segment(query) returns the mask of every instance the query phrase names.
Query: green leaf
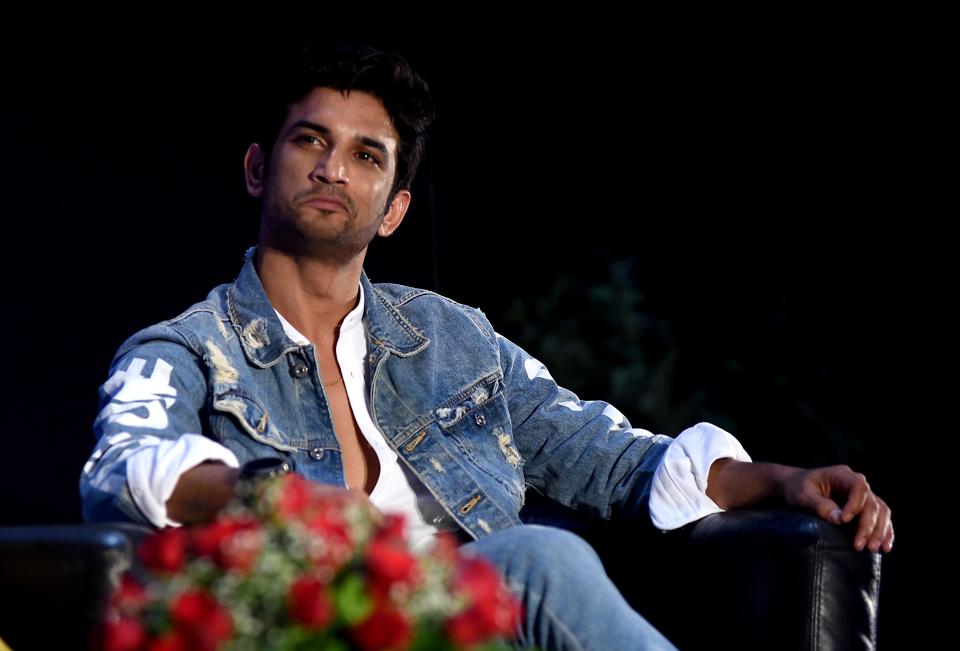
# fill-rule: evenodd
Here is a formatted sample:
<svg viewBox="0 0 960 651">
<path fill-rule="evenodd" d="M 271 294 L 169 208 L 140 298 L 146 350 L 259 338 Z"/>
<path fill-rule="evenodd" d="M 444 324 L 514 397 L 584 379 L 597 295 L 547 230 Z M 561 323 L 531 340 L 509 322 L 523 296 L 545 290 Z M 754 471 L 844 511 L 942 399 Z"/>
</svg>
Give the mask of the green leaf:
<svg viewBox="0 0 960 651">
<path fill-rule="evenodd" d="M 354 625 L 365 619 L 372 609 L 372 602 L 365 590 L 365 582 L 362 576 L 355 574 L 349 574 L 333 588 L 333 599 L 337 611 L 348 625 Z"/>
</svg>

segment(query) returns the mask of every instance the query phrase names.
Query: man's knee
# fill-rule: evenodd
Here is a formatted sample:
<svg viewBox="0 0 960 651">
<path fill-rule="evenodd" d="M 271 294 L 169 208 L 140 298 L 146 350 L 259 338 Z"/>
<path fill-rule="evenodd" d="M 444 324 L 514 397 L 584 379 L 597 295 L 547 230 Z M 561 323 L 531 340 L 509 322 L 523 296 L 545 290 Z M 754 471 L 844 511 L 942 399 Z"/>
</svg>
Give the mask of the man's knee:
<svg viewBox="0 0 960 651">
<path fill-rule="evenodd" d="M 516 531 L 516 537 L 520 545 L 532 551 L 537 555 L 547 558 L 553 557 L 564 558 L 586 556 L 594 560 L 598 557 L 592 546 L 580 536 L 570 531 L 554 527 L 539 525 L 522 525 L 511 529 Z"/>
<path fill-rule="evenodd" d="M 594 549 L 581 537 L 567 530 L 541 525 L 520 525 L 493 534 L 474 543 L 481 554 L 487 556 L 504 570 L 517 569 L 518 564 L 524 566 L 528 571 L 539 567 L 548 570 L 555 570 L 562 567 L 590 571 L 602 570 L 602 564 Z"/>
</svg>

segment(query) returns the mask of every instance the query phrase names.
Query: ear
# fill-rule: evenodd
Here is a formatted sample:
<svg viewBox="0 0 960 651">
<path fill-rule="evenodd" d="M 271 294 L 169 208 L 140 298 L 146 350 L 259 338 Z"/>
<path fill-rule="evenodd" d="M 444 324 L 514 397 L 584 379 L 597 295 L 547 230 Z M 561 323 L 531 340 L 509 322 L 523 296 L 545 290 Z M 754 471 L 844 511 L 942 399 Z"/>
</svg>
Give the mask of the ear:
<svg viewBox="0 0 960 651">
<path fill-rule="evenodd" d="M 411 193 L 406 190 L 399 190 L 393 199 L 377 231 L 380 236 L 386 237 L 392 234 L 400 225 L 409 207 L 411 199 Z"/>
<path fill-rule="evenodd" d="M 264 152 L 260 145 L 255 142 L 249 145 L 244 158 L 244 164 L 245 180 L 248 193 L 254 197 L 262 197 L 264 178 Z"/>
</svg>

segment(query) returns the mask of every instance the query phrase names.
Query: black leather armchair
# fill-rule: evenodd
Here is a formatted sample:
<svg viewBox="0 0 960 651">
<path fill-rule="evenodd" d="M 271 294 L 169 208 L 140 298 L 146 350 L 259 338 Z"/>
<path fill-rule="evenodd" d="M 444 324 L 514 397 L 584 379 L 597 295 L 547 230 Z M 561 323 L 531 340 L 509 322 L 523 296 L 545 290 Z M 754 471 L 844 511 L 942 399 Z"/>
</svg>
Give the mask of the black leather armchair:
<svg viewBox="0 0 960 651">
<path fill-rule="evenodd" d="M 807 514 L 770 510 L 729 512 L 713 515 L 666 535 L 641 524 L 609 523 L 565 515 L 562 523 L 590 540 L 604 559 L 607 569 L 630 602 L 682 649 L 734 648 L 743 649 L 871 649 L 875 648 L 880 571 L 880 554 L 852 550 L 852 526 L 839 528 Z M 15 651 L 35 649 L 84 649 L 113 585 L 132 562 L 136 544 L 149 529 L 127 524 L 0 528 L 0 637 Z M 527 522 L 559 524 L 557 510 L 530 505 L 525 514 Z"/>
<path fill-rule="evenodd" d="M 709 648 L 718 641 L 735 640 L 737 648 L 837 650 L 841 649 L 875 649 L 881 561 L 879 553 L 857 552 L 852 547 L 854 527 L 839 528 L 811 515 L 793 512 L 765 511 L 740 511 L 707 516 L 690 527 L 677 551 L 677 563 L 691 573 L 691 579 L 671 586 L 676 604 L 688 600 L 696 614 L 694 622 L 667 615 L 661 626 L 683 648 Z"/>
<path fill-rule="evenodd" d="M 871 650 L 876 648 L 881 562 L 881 554 L 853 550 L 854 523 L 838 527 L 812 515 L 774 507 L 721 513 L 708 516 L 675 531 L 664 533 L 643 522 L 609 522 L 585 517 L 535 498 L 525 510 L 525 521 L 560 526 L 573 530 L 591 542 L 604 561 L 608 573 L 633 607 L 683 650 L 724 648 L 778 650 Z"/>
<path fill-rule="evenodd" d="M 137 543 L 150 531 L 146 526 L 117 524 L 0 527 L 0 638 L 14 651 L 37 649 L 87 649 L 94 626 L 99 620 L 107 599 L 122 573 L 131 567 Z"/>
</svg>

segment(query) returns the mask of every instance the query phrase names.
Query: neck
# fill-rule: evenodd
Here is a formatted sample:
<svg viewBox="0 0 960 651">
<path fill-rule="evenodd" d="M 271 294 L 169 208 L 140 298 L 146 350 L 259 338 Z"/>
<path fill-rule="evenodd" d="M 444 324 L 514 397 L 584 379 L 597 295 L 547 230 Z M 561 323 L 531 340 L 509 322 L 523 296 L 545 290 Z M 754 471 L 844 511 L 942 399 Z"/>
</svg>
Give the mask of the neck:
<svg viewBox="0 0 960 651">
<path fill-rule="evenodd" d="M 273 306 L 299 331 L 316 344 L 336 337 L 336 330 L 346 315 L 358 304 L 358 289 L 363 259 L 362 255 L 345 264 L 285 252 L 261 243 L 256 252 L 255 266 L 265 291 Z"/>
</svg>

